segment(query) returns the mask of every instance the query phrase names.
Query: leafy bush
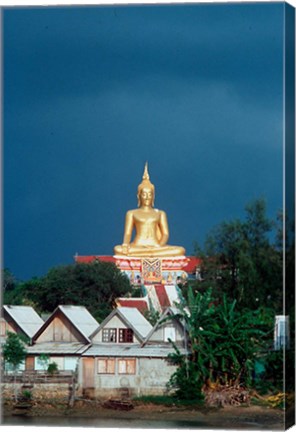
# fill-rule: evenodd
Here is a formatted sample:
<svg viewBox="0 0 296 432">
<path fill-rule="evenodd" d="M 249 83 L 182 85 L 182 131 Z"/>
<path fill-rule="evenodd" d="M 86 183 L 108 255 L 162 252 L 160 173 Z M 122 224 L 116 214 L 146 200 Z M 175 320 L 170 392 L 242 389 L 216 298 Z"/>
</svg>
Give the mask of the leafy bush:
<svg viewBox="0 0 296 432">
<path fill-rule="evenodd" d="M 52 374 L 58 373 L 58 367 L 57 363 L 53 362 L 49 364 L 47 370 L 48 373 L 54 375 Z"/>
<path fill-rule="evenodd" d="M 203 381 L 200 378 L 200 373 L 196 364 L 183 358 L 182 361 L 180 358 L 179 366 L 173 374 L 170 379 L 168 384 L 168 388 L 175 389 L 174 396 L 178 399 L 186 401 L 190 401 L 199 402 L 203 401 L 204 397 L 202 390 Z"/>
<path fill-rule="evenodd" d="M 176 304 L 178 312 L 171 317 L 184 322 L 188 335 L 188 356 L 186 360 L 174 344 L 175 353 L 170 357 L 178 367 L 169 382 L 169 387 L 176 390 L 176 396 L 184 400 L 193 399 L 203 399 L 202 387 L 208 380 L 225 385 L 239 385 L 250 386 L 252 382 L 252 377 L 256 355 L 264 342 L 265 331 L 260 329 L 260 320 L 258 314 L 254 311 L 246 310 L 236 311 L 236 301 L 228 301 L 225 294 L 219 302 L 213 297 L 211 288 L 202 294 L 198 292 L 194 293 L 189 286 L 187 302 Z"/>
<path fill-rule="evenodd" d="M 23 390 L 22 393 L 22 399 L 25 401 L 30 401 L 32 398 L 32 393 L 28 390 Z"/>
<path fill-rule="evenodd" d="M 287 390 L 293 390 L 294 382 L 292 378 L 295 372 L 294 355 L 294 350 L 285 350 L 285 360 L 283 349 L 278 351 L 268 351 L 262 359 L 265 369 L 264 373 L 260 377 L 255 383 L 255 388 L 263 394 L 269 391 L 282 391 L 284 386 L 284 363 L 285 365 L 285 373 L 287 378 L 285 385 Z"/>
</svg>

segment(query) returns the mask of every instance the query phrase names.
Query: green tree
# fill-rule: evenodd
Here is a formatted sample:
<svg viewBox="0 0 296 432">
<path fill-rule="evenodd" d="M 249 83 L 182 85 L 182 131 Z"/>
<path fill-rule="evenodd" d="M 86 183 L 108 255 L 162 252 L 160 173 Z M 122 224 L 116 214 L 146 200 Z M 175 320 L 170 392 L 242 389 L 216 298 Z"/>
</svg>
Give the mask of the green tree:
<svg viewBox="0 0 296 432">
<path fill-rule="evenodd" d="M 26 349 L 23 341 L 21 337 L 15 333 L 8 332 L 6 341 L 3 347 L 3 355 L 5 362 L 13 368 L 14 376 L 14 393 L 15 399 L 17 402 L 17 397 L 16 378 L 17 372 L 21 364 L 26 358 Z"/>
<path fill-rule="evenodd" d="M 197 254 L 202 258 L 202 274 L 203 280 L 198 285 L 203 289 L 212 286 L 215 294 L 221 298 L 224 292 L 231 299 L 236 299 L 240 308 L 249 307 L 256 309 L 260 305 L 272 306 L 280 312 L 282 304 L 282 252 L 279 246 L 277 237 L 275 243 L 272 243 L 272 229 L 276 226 L 266 215 L 266 203 L 262 198 L 247 205 L 245 209 L 246 213 L 245 220 L 235 220 L 228 222 L 223 222 L 211 231 L 206 240 L 204 250 L 197 250 Z"/>
<path fill-rule="evenodd" d="M 3 302 L 4 304 L 8 304 L 21 305 L 22 303 L 22 291 L 20 288 L 20 284 L 16 279 L 12 272 L 9 269 L 5 268 L 2 272 L 2 288 Z"/>
<path fill-rule="evenodd" d="M 189 287 L 187 300 L 175 305 L 179 311 L 169 319 L 175 318 L 181 321 L 185 327 L 186 331 L 187 344 L 186 348 L 189 352 L 189 355 L 184 357 L 173 343 L 176 352 L 170 356 L 172 361 L 179 366 L 174 374 L 173 374 L 169 382 L 169 387 L 176 388 L 176 396 L 182 399 L 202 399 L 201 390 L 208 372 L 208 366 L 213 359 L 211 350 L 208 344 L 204 329 L 212 326 L 213 322 L 212 317 L 215 311 L 212 303 L 212 294 L 211 289 L 202 295 L 198 292 L 194 293 L 191 287 Z"/>
<path fill-rule="evenodd" d="M 12 272 L 9 269 L 5 268 L 2 272 L 2 283 L 3 291 L 10 291 L 14 289 L 16 284 L 16 279 Z"/>
<path fill-rule="evenodd" d="M 230 298 L 237 298 L 240 296 L 239 275 L 239 269 L 245 255 L 246 247 L 246 242 L 243 231 L 243 224 L 238 220 L 230 222 L 222 222 L 220 225 L 213 229 L 206 239 L 204 258 L 202 266 L 202 277 L 208 280 L 215 290 L 216 293 L 220 293 L 227 292 Z"/>
<path fill-rule="evenodd" d="M 150 310 L 145 311 L 144 316 L 150 323 L 153 327 L 156 324 L 160 317 L 160 315 L 159 311 L 152 309 Z"/>
<path fill-rule="evenodd" d="M 178 311 L 174 316 L 184 322 L 188 333 L 188 343 L 189 357 L 181 356 L 179 350 L 175 347 L 176 353 L 171 357 L 179 367 L 170 379 L 170 385 L 177 388 L 177 396 L 192 398 L 194 393 L 198 398 L 203 385 L 208 379 L 219 382 L 225 385 L 231 383 L 250 385 L 256 355 L 265 345 L 264 338 L 265 332 L 260 323 L 259 313 L 249 310 L 240 311 L 236 310 L 236 300 L 229 302 L 224 294 L 222 302 L 218 302 L 213 296 L 211 288 L 202 294 L 189 288 L 188 301 L 177 305 Z"/>
<path fill-rule="evenodd" d="M 99 321 L 106 317 L 111 311 L 117 297 L 125 295 L 131 291 L 131 287 L 128 278 L 119 270 L 115 264 L 107 262 L 96 261 L 90 264 L 76 264 L 52 268 L 43 278 L 35 278 L 23 284 L 22 288 L 24 297 L 36 304 L 39 309 L 44 312 L 51 312 L 60 304 L 84 305 L 93 315 Z"/>
</svg>

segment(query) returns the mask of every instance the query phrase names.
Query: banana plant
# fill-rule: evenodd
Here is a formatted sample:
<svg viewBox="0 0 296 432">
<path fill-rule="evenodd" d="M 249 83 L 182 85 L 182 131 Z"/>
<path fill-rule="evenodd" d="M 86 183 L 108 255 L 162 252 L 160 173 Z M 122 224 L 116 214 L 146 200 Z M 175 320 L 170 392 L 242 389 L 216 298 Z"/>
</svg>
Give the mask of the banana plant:
<svg viewBox="0 0 296 432">
<path fill-rule="evenodd" d="M 178 318 L 184 323 L 188 336 L 188 346 L 189 354 L 185 360 L 175 346 L 176 353 L 174 359 L 179 368 L 172 377 L 171 384 L 178 388 L 179 394 L 187 393 L 182 388 L 186 385 L 198 391 L 207 380 L 219 380 L 221 384 L 238 383 L 250 384 L 255 356 L 261 348 L 263 338 L 265 334 L 260 328 L 259 316 L 256 312 L 247 310 L 238 312 L 236 308 L 236 300 L 230 302 L 225 295 L 219 303 L 213 298 L 211 288 L 203 294 L 194 291 L 189 287 L 187 302 L 176 305 L 178 312 L 171 318 Z"/>
</svg>

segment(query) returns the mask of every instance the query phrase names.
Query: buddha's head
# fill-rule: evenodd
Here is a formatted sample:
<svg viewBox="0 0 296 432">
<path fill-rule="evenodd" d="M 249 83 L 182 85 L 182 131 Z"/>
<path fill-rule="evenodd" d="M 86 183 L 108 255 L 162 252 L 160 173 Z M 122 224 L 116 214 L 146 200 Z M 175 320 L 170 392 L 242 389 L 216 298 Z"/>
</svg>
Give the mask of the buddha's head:
<svg viewBox="0 0 296 432">
<path fill-rule="evenodd" d="M 142 205 L 149 206 L 154 206 L 155 191 L 154 185 L 150 182 L 150 179 L 148 171 L 148 166 L 147 162 L 146 162 L 144 170 L 143 179 L 141 183 L 140 184 L 139 183 L 137 196 L 138 200 L 138 208 Z"/>
</svg>

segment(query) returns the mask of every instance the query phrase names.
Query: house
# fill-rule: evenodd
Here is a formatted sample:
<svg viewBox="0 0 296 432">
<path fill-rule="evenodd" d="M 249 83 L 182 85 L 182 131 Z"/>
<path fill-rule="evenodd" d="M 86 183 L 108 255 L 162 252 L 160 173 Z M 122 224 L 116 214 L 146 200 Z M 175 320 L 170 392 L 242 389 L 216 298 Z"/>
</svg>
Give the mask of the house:
<svg viewBox="0 0 296 432">
<path fill-rule="evenodd" d="M 182 322 L 176 316 L 179 310 L 173 307 L 168 307 L 165 311 L 161 316 L 153 328 L 147 336 L 143 344 L 144 345 L 167 344 L 171 344 L 170 340 L 177 346 L 186 348 L 187 332 Z"/>
<path fill-rule="evenodd" d="M 28 355 L 26 361 L 26 370 L 45 370 L 45 362 L 40 359 L 40 354 L 45 354 L 50 362 L 55 362 L 60 370 L 75 370 L 78 364 L 80 356 L 85 349 L 91 344 L 90 335 L 99 327 L 98 323 L 88 311 L 85 307 L 79 306 L 65 306 L 59 305 L 42 326 L 35 334 L 32 339 L 32 346 L 27 348 Z"/>
<path fill-rule="evenodd" d="M 2 343 L 6 340 L 7 332 L 13 332 L 18 334 L 26 338 L 30 342 L 36 332 L 40 329 L 44 322 L 31 306 L 25 306 L 3 305 L 2 310 L 2 316 L 0 319 L 0 339 Z"/>
<path fill-rule="evenodd" d="M 33 336 L 44 323 L 40 316 L 39 316 L 31 306 L 25 306 L 3 305 L 2 310 L 2 315 L 0 319 L 0 345 L 4 344 L 6 340 L 8 332 L 16 333 L 24 338 L 27 343 L 31 343 Z M 19 370 L 25 370 L 25 362 L 20 364 Z M 5 364 L 6 371 L 10 371 L 11 367 L 7 364 Z"/>
<path fill-rule="evenodd" d="M 91 335 L 92 345 L 82 353 L 79 374 L 79 382 L 84 392 L 89 395 L 103 398 L 139 395 L 164 394 L 167 389 L 166 385 L 176 368 L 169 359 L 169 355 L 174 352 L 172 345 L 158 336 L 153 337 L 153 329 L 160 334 L 161 325 L 154 328 L 150 324 L 136 308 L 128 308 L 122 307 L 113 310 L 96 331 Z M 180 350 L 185 356 L 186 350 L 180 345 Z M 149 343 L 144 342 L 149 336 Z"/>
<path fill-rule="evenodd" d="M 79 381 L 84 392 L 95 397 L 109 398 L 112 397 L 116 398 L 146 395 L 163 395 L 167 390 L 167 384 L 170 378 L 177 368 L 170 360 L 168 356 L 175 351 L 169 344 L 166 346 L 151 345 L 143 346 L 140 344 L 127 345 L 113 344 L 109 346 L 106 344 L 94 344 L 81 355 L 82 359 Z M 180 352 L 185 355 L 186 353 L 185 349 L 181 347 Z"/>
</svg>

